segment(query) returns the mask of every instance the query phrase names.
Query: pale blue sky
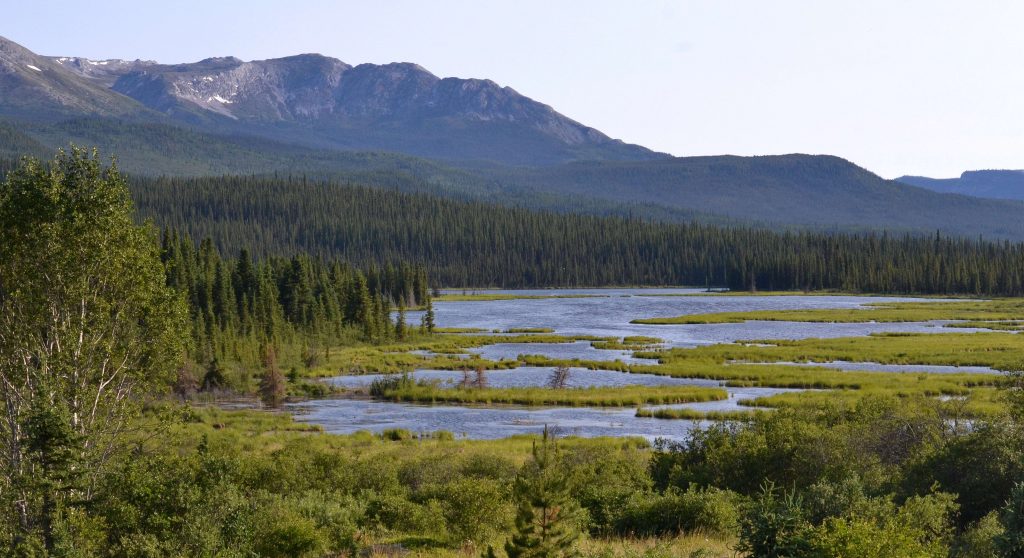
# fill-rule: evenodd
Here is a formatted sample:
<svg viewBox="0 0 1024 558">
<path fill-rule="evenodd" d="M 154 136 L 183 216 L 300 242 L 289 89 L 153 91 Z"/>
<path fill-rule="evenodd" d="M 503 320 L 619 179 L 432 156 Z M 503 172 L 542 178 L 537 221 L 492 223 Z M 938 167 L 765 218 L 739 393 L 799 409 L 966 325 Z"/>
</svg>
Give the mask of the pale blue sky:
<svg viewBox="0 0 1024 558">
<path fill-rule="evenodd" d="M 805 0 L 633 1 L 516 1 L 512 2 L 428 1 L 327 2 L 310 0 L 225 2 L 188 0 L 171 2 L 10 0 L 5 7 L 0 33 L 41 54 L 183 62 L 230 54 L 248 60 L 316 51 L 351 63 L 413 61 L 440 76 L 491 78 L 617 138 L 677 155 L 725 154 L 828 153 L 845 157 L 887 177 L 908 174 L 952 176 L 971 168 L 1024 168 L 1024 1 L 860 0 L 846 2 Z"/>
</svg>

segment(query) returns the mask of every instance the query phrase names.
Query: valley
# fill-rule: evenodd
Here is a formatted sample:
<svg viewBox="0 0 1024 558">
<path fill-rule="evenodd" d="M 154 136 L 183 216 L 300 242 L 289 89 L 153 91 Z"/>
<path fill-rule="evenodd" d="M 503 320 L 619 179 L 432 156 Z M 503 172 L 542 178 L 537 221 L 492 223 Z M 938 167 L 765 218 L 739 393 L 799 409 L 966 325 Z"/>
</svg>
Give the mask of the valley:
<svg viewBox="0 0 1024 558">
<path fill-rule="evenodd" d="M 244 6 L 186 0 L 172 6 L 56 2 L 6 5 L 0 48 L 0 556 L 16 558 L 1014 558 L 1024 556 L 1024 193 L 1020 157 L 1020 76 L 1013 71 L 1024 10 L 1008 4 L 942 6 L 728 3 L 479 3 L 252 2 Z"/>
</svg>

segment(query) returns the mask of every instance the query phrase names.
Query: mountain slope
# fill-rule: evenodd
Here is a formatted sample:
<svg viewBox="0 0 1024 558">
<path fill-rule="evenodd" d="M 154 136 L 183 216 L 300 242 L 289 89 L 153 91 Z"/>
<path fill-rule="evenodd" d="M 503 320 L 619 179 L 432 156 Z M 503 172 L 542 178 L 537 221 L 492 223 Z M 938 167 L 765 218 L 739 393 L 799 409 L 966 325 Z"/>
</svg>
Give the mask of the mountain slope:
<svg viewBox="0 0 1024 558">
<path fill-rule="evenodd" d="M 829 156 L 794 155 L 757 157 L 691 157 L 642 162 L 577 162 L 532 169 L 493 164 L 466 164 L 461 167 L 404 155 L 315 149 L 261 138 L 207 134 L 160 123 L 127 123 L 114 119 L 87 118 L 35 126 L 0 124 L 0 154 L 39 153 L 72 143 L 98 146 L 107 154 L 117 154 L 121 168 L 138 175 L 276 174 L 328 178 L 412 192 L 427 192 L 453 198 L 479 200 L 531 208 L 604 215 L 631 215 L 663 221 L 701 221 L 728 224 L 757 222 L 766 226 L 852 231 L 873 229 L 930 234 L 940 230 L 945 234 L 1024 240 L 1024 203 L 939 193 L 883 179 L 843 159 Z"/>
<path fill-rule="evenodd" d="M 854 230 L 876 229 L 1024 239 L 1024 204 L 943 194 L 883 179 L 847 161 L 830 156 L 718 157 L 674 158 L 618 142 L 510 89 L 486 80 L 442 79 L 411 63 L 351 66 L 333 58 L 310 54 L 252 62 L 229 57 L 184 64 L 39 56 L 0 38 L 0 122 L 0 155 L 37 153 L 74 143 L 100 147 L 106 154 L 116 154 L 123 169 L 142 175 L 281 174 L 354 181 L 376 186 L 560 211 L 638 216 L 666 221 L 709 220 L 723 223 L 752 222 L 778 227 Z"/>
<path fill-rule="evenodd" d="M 17 44 L 0 37 L 0 113 L 4 116 L 54 121 L 63 117 L 87 114 L 95 114 L 107 116 L 136 116 L 148 112 L 142 104 L 106 88 L 93 80 L 68 71 L 61 63 L 49 58 L 37 55 Z"/>
<path fill-rule="evenodd" d="M 94 60 L 65 56 L 44 58 L 0 36 L 0 116 L 52 122 L 74 116 L 129 117 L 140 121 L 185 124 L 204 132 L 258 136 L 317 148 L 394 151 L 435 158 L 491 160 L 511 164 L 541 165 L 583 159 L 644 160 L 664 157 L 643 147 L 623 143 L 564 116 L 549 107 L 488 80 L 437 77 L 416 64 L 352 65 L 316 53 L 248 62 L 233 57 L 211 58 L 189 64 L 160 64 L 148 61 Z"/>
<path fill-rule="evenodd" d="M 438 78 L 418 65 L 405 63 L 353 66 L 321 55 L 309 54 L 277 59 L 247 62 L 232 58 L 208 59 L 195 64 L 151 65 L 124 73 L 111 88 L 171 117 L 192 123 L 202 122 L 214 129 L 286 139 L 314 147 L 395 151 L 436 158 L 493 160 L 514 164 L 545 164 L 582 158 L 649 159 L 657 156 L 644 148 L 626 145 L 556 113 L 553 109 L 488 80 Z"/>
<path fill-rule="evenodd" d="M 954 193 L 983 198 L 1024 200 L 1024 170 L 980 170 L 978 171 L 965 171 L 959 178 L 939 179 L 917 176 L 903 176 L 895 179 L 900 182 L 939 192 Z"/>
<path fill-rule="evenodd" d="M 981 199 L 958 195 L 941 194 L 882 178 L 839 157 L 794 154 L 779 156 L 742 157 L 726 156 L 672 158 L 647 162 L 582 162 L 532 169 L 485 168 L 479 171 L 497 181 L 507 181 L 531 188 L 571 196 L 585 196 L 612 201 L 648 202 L 666 206 L 765 222 L 847 230 L 881 229 L 986 236 L 1001 238 L 1024 239 L 1024 203 Z"/>
</svg>

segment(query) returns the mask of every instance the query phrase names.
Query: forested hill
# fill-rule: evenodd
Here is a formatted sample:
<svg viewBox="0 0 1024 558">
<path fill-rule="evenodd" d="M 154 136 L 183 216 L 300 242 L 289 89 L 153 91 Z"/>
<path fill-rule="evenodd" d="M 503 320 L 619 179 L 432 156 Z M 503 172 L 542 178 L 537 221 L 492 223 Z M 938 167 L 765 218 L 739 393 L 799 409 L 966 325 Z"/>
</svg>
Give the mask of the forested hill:
<svg viewBox="0 0 1024 558">
<path fill-rule="evenodd" d="M 635 219 L 550 213 L 312 180 L 226 177 L 193 179 L 134 179 L 133 190 L 140 215 L 198 238 L 209 237 L 229 255 L 247 247 L 259 255 L 288 255 L 302 250 L 323 257 L 337 257 L 358 265 L 404 261 L 425 264 L 434 285 L 486 287 L 653 285 L 711 285 L 742 289 L 839 289 L 862 292 L 1024 294 L 1024 245 L 920 235 L 781 233 L 760 229 L 693 224 L 658 224 Z"/>
<path fill-rule="evenodd" d="M 896 179 L 901 182 L 939 192 L 954 193 L 983 198 L 1024 200 L 1024 170 L 980 170 L 963 172 L 959 178 L 938 179 L 920 176 L 903 176 Z"/>
<path fill-rule="evenodd" d="M 44 156 L 69 143 L 100 146 L 102 153 L 117 153 L 119 167 L 133 175 L 160 176 L 247 174 L 317 177 L 405 191 L 539 209 L 600 215 L 632 215 L 658 221 L 682 222 L 699 221 L 720 224 L 759 223 L 778 228 L 794 227 L 835 231 L 887 230 L 891 232 L 935 233 L 1024 241 L 1024 202 L 982 199 L 936 192 L 884 179 L 838 157 L 802 155 L 754 157 L 688 157 L 639 162 L 580 162 L 533 168 L 466 162 L 440 162 L 394 153 L 317 150 L 260 138 L 209 134 L 163 124 L 122 122 L 109 119 L 85 118 L 50 124 L 14 125 L 0 123 L 0 157 L 14 158 L 21 154 Z"/>
<path fill-rule="evenodd" d="M 517 169 L 493 167 L 479 171 L 497 181 L 513 183 L 536 190 L 617 202 L 654 203 L 664 206 L 769 223 L 797 225 L 813 228 L 837 230 L 890 230 L 928 232 L 941 231 L 945 234 L 1024 240 L 1024 203 L 1002 200 L 991 200 L 938 192 L 885 179 L 846 160 L 832 156 L 792 154 L 775 156 L 740 157 L 736 156 L 683 157 L 644 162 L 586 161 L 546 167 Z"/>
</svg>

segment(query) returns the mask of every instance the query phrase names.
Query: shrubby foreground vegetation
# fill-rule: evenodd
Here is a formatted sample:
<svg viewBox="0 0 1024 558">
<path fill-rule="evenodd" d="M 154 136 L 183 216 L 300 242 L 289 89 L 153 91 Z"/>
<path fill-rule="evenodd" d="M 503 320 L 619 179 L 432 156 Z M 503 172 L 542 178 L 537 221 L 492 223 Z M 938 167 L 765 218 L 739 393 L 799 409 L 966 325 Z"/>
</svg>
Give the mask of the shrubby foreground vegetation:
<svg viewBox="0 0 1024 558">
<path fill-rule="evenodd" d="M 1010 345 L 990 351 L 992 364 L 1010 371 L 1008 379 L 986 385 L 989 406 L 972 421 L 956 421 L 929 390 L 875 390 L 838 404 L 825 399 L 701 426 L 685 442 L 649 444 L 642 440 L 517 437 L 496 441 L 463 441 L 443 432 L 419 438 L 403 430 L 332 437 L 277 413 L 182 405 L 169 392 L 220 380 L 253 390 L 252 366 L 264 370 L 259 388 L 273 393 L 290 358 L 313 374 L 319 358 L 327 362 L 419 343 L 442 348 L 428 316 L 420 327 L 388 318 L 388 304 L 430 306 L 424 274 L 413 265 L 358 269 L 311 258 L 222 260 L 208 243 L 193 252 L 191 242 L 134 223 L 126 186 L 115 169 L 103 168 L 97 156 L 75 150 L 47 166 L 28 161 L 0 188 L 0 374 L 3 414 L 0 423 L 0 551 L 12 556 L 317 556 L 374 555 L 554 557 L 558 556 L 973 557 L 1021 556 L 1024 546 L 1024 388 Z M 721 374 L 723 361 L 753 356 L 752 346 L 658 353 L 667 374 L 704 366 L 708 374 Z M 768 347 L 769 357 L 841 355 L 847 340 L 811 340 Z M 904 349 L 879 336 L 871 356 L 897 359 Z M 733 381 L 755 381 L 757 367 L 737 367 Z M 468 335 L 455 338 L 454 347 L 480 342 Z M 966 342 L 982 352 L 985 335 Z M 942 380 L 953 390 L 968 377 Z M 632 339 L 621 343 L 641 347 L 651 339 Z"/>
</svg>

